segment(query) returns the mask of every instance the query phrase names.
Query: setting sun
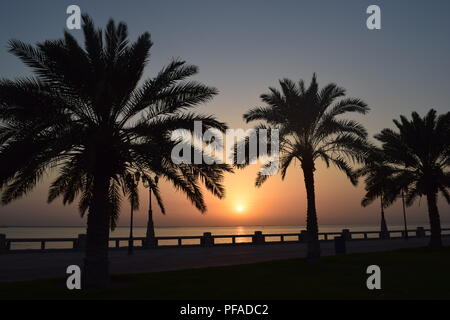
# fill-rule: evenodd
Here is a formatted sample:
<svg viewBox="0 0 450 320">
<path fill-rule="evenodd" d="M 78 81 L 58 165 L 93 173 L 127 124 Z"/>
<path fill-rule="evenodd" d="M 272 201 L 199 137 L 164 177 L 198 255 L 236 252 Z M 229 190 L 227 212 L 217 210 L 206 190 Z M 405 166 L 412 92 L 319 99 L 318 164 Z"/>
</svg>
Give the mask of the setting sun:
<svg viewBox="0 0 450 320">
<path fill-rule="evenodd" d="M 235 206 L 235 211 L 239 213 L 240 213 L 244 212 L 245 208 L 246 207 L 240 204 L 239 204 Z"/>
</svg>

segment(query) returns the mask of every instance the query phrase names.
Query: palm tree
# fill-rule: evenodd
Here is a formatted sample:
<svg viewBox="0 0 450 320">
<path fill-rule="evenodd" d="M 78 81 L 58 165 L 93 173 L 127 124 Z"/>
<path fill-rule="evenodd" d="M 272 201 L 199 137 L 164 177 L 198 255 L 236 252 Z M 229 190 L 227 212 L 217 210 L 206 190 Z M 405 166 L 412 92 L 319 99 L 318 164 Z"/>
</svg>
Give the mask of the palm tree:
<svg viewBox="0 0 450 320">
<path fill-rule="evenodd" d="M 364 114 L 368 112 L 369 108 L 361 99 L 345 98 L 345 90 L 333 83 L 327 85 L 320 91 L 315 74 L 307 89 L 302 79 L 298 84 L 288 79 L 279 80 L 281 91 L 274 88 L 269 88 L 270 92 L 261 95 L 261 99 L 267 106 L 253 108 L 244 115 L 244 120 L 248 122 L 262 120 L 268 125 L 260 124 L 255 129 L 279 129 L 279 143 L 281 176 L 284 180 L 287 169 L 292 162 L 299 161 L 303 173 L 307 199 L 307 225 L 308 259 L 315 260 L 320 259 L 320 247 L 318 239 L 318 224 L 316 210 L 314 176 L 316 160 L 322 159 L 328 167 L 331 163 L 345 173 L 350 180 L 352 184 L 356 185 L 357 179 L 349 161 L 363 161 L 366 145 L 367 134 L 365 128 L 357 122 L 353 120 L 338 118 L 343 114 L 354 112 Z M 269 177 L 259 172 L 255 181 L 258 188 Z M 269 161 L 265 166 L 267 167 L 272 165 Z"/>
<path fill-rule="evenodd" d="M 408 235 L 407 218 L 406 212 L 405 195 L 405 190 L 402 188 L 400 191 L 400 195 L 402 202 L 403 221 L 404 223 L 404 236 L 405 240 L 408 240 Z"/>
<path fill-rule="evenodd" d="M 360 204 L 365 207 L 372 203 L 375 199 L 379 198 L 380 200 L 381 221 L 380 228 L 380 232 L 381 238 L 388 238 L 389 234 L 385 217 L 384 209 L 393 203 L 396 195 L 392 193 L 392 176 L 395 171 L 387 162 L 383 154 L 383 151 L 376 147 L 372 147 L 363 167 L 357 170 L 357 176 L 365 176 L 365 189 L 366 193 Z"/>
<path fill-rule="evenodd" d="M 146 234 L 146 247 L 152 247 L 156 245 L 155 238 L 154 224 L 153 220 L 152 199 L 152 192 L 155 197 L 162 214 L 165 214 L 165 207 L 162 200 L 159 190 L 158 184 L 159 180 L 158 175 L 153 178 L 149 176 L 144 176 L 143 181 L 144 187 L 149 189 L 149 201 L 148 218 Z"/>
<path fill-rule="evenodd" d="M 439 190 L 450 204 L 450 195 L 448 191 L 450 184 L 450 174 L 448 170 L 450 163 L 450 112 L 437 116 L 436 111 L 432 109 L 423 118 L 416 112 L 412 112 L 412 119 L 408 120 L 405 116 L 400 116 L 400 121 L 394 120 L 397 130 L 383 129 L 375 138 L 382 142 L 383 150 L 391 166 L 395 168 L 396 172 L 393 178 L 393 185 L 398 187 L 394 194 L 400 194 L 402 188 L 406 193 L 406 203 L 409 207 L 420 196 L 425 196 L 427 201 L 431 232 L 430 247 L 442 247 L 440 219 L 437 204 L 437 197 Z"/>
<path fill-rule="evenodd" d="M 136 192 L 130 192 L 130 227 L 129 234 L 128 251 L 128 255 L 129 255 L 133 254 L 134 250 L 133 230 L 134 224 L 134 211 L 138 209 L 139 207 L 139 202 L 138 193 Z M 131 190 L 136 190 L 137 191 L 138 184 L 140 179 L 140 173 L 138 170 L 134 175 L 132 174 L 128 174 L 127 177 L 127 183 L 131 186 Z"/>
<path fill-rule="evenodd" d="M 49 172 L 57 172 L 57 176 L 51 185 L 48 198 L 49 203 L 61 195 L 65 205 L 79 198 L 79 210 L 83 216 L 87 211 L 87 244 L 83 277 L 85 287 L 102 286 L 108 284 L 108 243 L 110 228 L 114 228 L 119 214 L 122 194 L 132 198 L 138 195 L 136 187 L 128 182 L 127 176 L 138 172 L 157 175 L 172 183 L 179 190 L 203 213 L 206 209 L 201 187 L 202 182 L 215 196 L 223 197 L 224 189 L 221 183 L 224 171 L 231 171 L 230 167 L 225 165 L 204 166 L 187 164 L 175 165 L 171 159 L 171 150 L 179 141 L 172 139 L 170 134 L 177 129 L 192 131 L 196 120 L 201 121 L 204 129 L 215 128 L 224 131 L 227 126 L 213 117 L 184 111 L 210 100 L 217 93 L 216 89 L 187 79 L 198 73 L 198 68 L 178 60 L 172 61 L 154 77 L 139 83 L 148 60 L 152 42 L 148 33 L 141 34 L 135 42 L 129 43 L 126 24 L 109 21 L 104 32 L 95 28 L 89 16 L 83 15 L 84 49 L 69 32 L 64 32 L 64 39 L 43 42 L 34 46 L 15 40 L 10 41 L 9 50 L 33 70 L 34 77 L 12 81 L 0 79 L 0 186 L 2 193 L 2 203 L 6 204 L 26 194 Z"/>
</svg>

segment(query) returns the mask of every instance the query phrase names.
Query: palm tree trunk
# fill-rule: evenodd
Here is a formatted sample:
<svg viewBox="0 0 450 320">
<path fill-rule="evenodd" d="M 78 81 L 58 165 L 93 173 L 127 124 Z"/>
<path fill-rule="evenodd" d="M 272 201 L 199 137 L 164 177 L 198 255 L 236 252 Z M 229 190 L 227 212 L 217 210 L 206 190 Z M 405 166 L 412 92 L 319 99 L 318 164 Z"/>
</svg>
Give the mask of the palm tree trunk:
<svg viewBox="0 0 450 320">
<path fill-rule="evenodd" d="M 427 195 L 427 199 L 428 209 L 430 224 L 431 231 L 430 244 L 429 242 L 430 247 L 436 247 L 434 248 L 442 247 L 441 230 L 440 218 L 437 205 L 437 198 L 436 193 L 430 191 Z"/>
<path fill-rule="evenodd" d="M 384 210 L 382 208 L 381 213 L 381 238 L 385 239 L 389 237 L 389 234 L 385 218 Z"/>
<path fill-rule="evenodd" d="M 402 203 L 403 214 L 404 224 L 404 236 L 407 241 L 408 239 L 408 235 L 407 222 L 406 213 L 405 200 L 404 195 L 404 191 L 403 187 L 401 191 Z"/>
<path fill-rule="evenodd" d="M 152 210 L 151 193 L 151 188 L 149 191 L 149 203 L 148 218 L 146 236 L 147 244 L 150 246 L 154 240 L 155 236 L 154 227 Z"/>
<path fill-rule="evenodd" d="M 384 239 L 388 238 L 389 236 L 389 234 L 385 218 L 385 215 L 383 205 L 383 198 L 382 196 L 380 197 L 381 201 L 381 238 Z"/>
<path fill-rule="evenodd" d="M 304 179 L 307 196 L 307 244 L 308 248 L 307 257 L 309 261 L 316 261 L 320 259 L 321 252 L 320 247 L 318 236 L 318 225 L 315 201 L 314 178 L 314 163 L 312 159 L 308 160 L 303 160 L 302 167 L 304 175 Z"/>
<path fill-rule="evenodd" d="M 83 280 L 85 288 L 104 287 L 108 285 L 109 281 L 109 265 L 108 256 L 109 238 L 110 216 L 108 208 L 109 198 L 109 176 L 101 172 L 96 172 L 94 176 L 93 189 L 93 198 L 89 210 L 87 222 L 87 241 L 86 252 L 84 262 L 84 267 Z"/>
<path fill-rule="evenodd" d="M 134 254 L 133 253 L 134 249 L 133 232 L 133 226 L 134 220 L 133 222 L 134 212 L 134 201 L 131 201 L 131 205 L 130 220 L 130 231 L 128 245 L 128 255 Z"/>
</svg>

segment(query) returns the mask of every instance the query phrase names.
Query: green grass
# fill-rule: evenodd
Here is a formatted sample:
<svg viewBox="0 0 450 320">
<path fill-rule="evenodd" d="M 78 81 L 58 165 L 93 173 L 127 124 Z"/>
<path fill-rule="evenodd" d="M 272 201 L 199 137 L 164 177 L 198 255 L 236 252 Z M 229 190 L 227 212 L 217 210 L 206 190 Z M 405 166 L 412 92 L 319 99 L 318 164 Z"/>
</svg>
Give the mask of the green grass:
<svg viewBox="0 0 450 320">
<path fill-rule="evenodd" d="M 436 251 L 428 248 L 408 249 L 379 253 L 355 254 L 343 256 L 325 257 L 320 263 L 312 264 L 302 259 L 283 260 L 244 265 L 141 274 L 114 276 L 111 287 L 107 289 L 97 290 L 76 290 L 70 291 L 65 288 L 65 279 L 40 280 L 10 283 L 0 283 L 0 299 L 148 299 L 450 299 L 450 246 Z M 382 289 L 370 291 L 366 287 L 366 267 L 373 264 L 380 265 Z"/>
</svg>

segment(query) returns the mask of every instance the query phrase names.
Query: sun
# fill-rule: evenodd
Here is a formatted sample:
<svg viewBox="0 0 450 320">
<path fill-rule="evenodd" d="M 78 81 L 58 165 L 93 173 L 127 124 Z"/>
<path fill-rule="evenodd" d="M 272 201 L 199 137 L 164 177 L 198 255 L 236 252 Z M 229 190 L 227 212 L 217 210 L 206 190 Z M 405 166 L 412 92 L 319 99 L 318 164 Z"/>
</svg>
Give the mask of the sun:
<svg viewBox="0 0 450 320">
<path fill-rule="evenodd" d="M 245 206 L 241 204 L 239 204 L 235 206 L 235 210 L 237 213 L 241 213 L 244 212 L 245 208 Z"/>
</svg>

